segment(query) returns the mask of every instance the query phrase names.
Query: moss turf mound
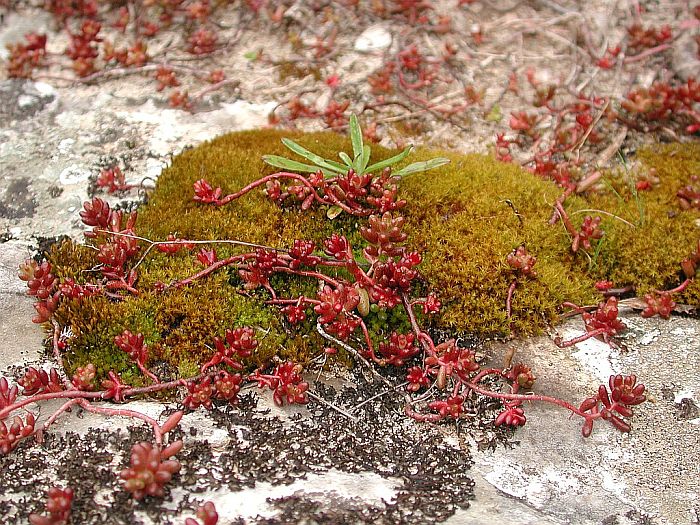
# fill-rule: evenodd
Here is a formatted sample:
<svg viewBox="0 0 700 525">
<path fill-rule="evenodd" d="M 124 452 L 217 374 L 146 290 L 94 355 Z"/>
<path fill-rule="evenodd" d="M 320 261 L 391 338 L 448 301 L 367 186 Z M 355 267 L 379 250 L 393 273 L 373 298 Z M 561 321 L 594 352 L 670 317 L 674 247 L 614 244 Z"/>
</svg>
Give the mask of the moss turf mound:
<svg viewBox="0 0 700 525">
<path fill-rule="evenodd" d="M 620 286 L 634 284 L 638 295 L 654 288 L 671 288 L 680 282 L 679 263 L 697 246 L 699 210 L 680 210 L 675 193 L 700 171 L 700 146 L 676 145 L 643 152 L 641 174 L 653 167 L 660 182 L 650 191 L 636 192 L 634 175 L 623 171 L 605 176 L 606 190 L 587 197 L 569 197 L 565 206 L 577 227 L 586 215 L 601 214 L 604 238 L 587 253 L 571 254 L 571 239 L 561 223 L 547 224 L 561 189 L 518 168 L 484 156 L 417 150 L 406 163 L 440 155 L 451 158 L 450 165 L 404 178 L 400 195 L 409 202 L 403 211 L 407 219 L 408 244 L 422 253 L 423 288 L 435 292 L 445 307 L 431 322 L 434 326 L 485 336 L 537 333 L 556 320 L 559 305 L 564 301 L 591 304 L 600 300 L 593 283 L 608 278 Z M 117 302 L 101 296 L 62 302 L 55 318 L 75 334 L 65 359 L 69 370 L 93 361 L 102 375 L 111 369 L 123 372 L 125 381 L 139 385 L 141 377 L 134 364 L 115 345 L 112 338 L 126 329 L 144 334 L 150 347 L 150 366 L 165 376 L 190 376 L 212 354 L 208 346 L 229 327 L 254 326 L 263 331 L 252 365 L 265 363 L 274 355 L 304 362 L 321 352 L 325 342 L 314 332 L 312 319 L 297 327 L 288 326 L 275 307 L 261 305 L 268 293 L 261 289 L 242 296 L 236 270 L 222 270 L 188 287 L 157 293 L 153 286 L 158 282 L 167 283 L 190 276 L 203 268 L 187 249 L 170 256 L 153 250 L 139 267 L 139 296 Z M 221 209 L 194 202 L 192 184 L 201 177 L 231 193 L 274 169 L 261 162 L 262 154 L 287 154 L 279 140 L 290 133 L 266 130 L 229 134 L 179 155 L 159 179 L 148 203 L 139 209 L 136 233 L 153 240 L 165 240 L 169 233 L 188 240 L 233 239 L 277 247 L 289 247 L 295 238 L 321 241 L 335 231 L 347 235 L 359 253 L 364 244 L 357 230 L 364 219 L 343 215 L 330 221 L 320 207 L 304 213 L 294 207 L 280 208 L 256 190 Z M 71 277 L 81 282 L 99 279 L 99 273 L 83 271 L 96 266 L 95 249 L 67 242 L 49 254 L 58 278 Z M 506 256 L 522 243 L 537 259 L 537 279 L 522 280 L 514 295 L 512 324 L 506 319 L 505 300 L 514 273 L 506 263 Z M 300 144 L 328 158 L 350 149 L 349 141 L 335 134 L 293 135 Z M 365 320 L 378 339 L 398 326 L 407 328 L 403 314 L 372 311 Z M 284 297 L 315 293 L 317 284 L 309 280 L 276 277 L 271 284 Z M 676 301 L 700 304 L 700 286 L 694 282 Z M 217 243 L 219 259 L 242 250 L 238 247 Z M 375 147 L 373 161 L 397 153 Z"/>
</svg>

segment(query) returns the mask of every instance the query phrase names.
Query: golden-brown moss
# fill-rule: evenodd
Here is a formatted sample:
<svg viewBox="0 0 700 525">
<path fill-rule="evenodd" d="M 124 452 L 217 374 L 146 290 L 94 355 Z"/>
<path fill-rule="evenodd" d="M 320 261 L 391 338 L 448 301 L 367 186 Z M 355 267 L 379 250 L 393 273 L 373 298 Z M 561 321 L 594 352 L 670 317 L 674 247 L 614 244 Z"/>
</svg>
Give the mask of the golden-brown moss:
<svg viewBox="0 0 700 525">
<path fill-rule="evenodd" d="M 681 210 L 676 192 L 691 182 L 691 176 L 700 174 L 700 144 L 676 144 L 671 145 L 661 145 L 641 151 L 638 156 L 641 164 L 636 173 L 621 169 L 611 176 L 609 186 L 617 189 L 590 196 L 588 204 L 580 201 L 579 205 L 605 210 L 627 221 L 634 226 L 629 226 L 616 218 L 604 216 L 606 236 L 592 270 L 594 275 L 611 279 L 620 284 L 633 284 L 640 295 L 654 289 L 667 289 L 678 285 L 680 277 L 679 262 L 688 257 L 694 251 L 700 236 L 700 210 Z M 682 295 L 675 297 L 677 301 L 695 305 L 700 304 L 700 287 L 696 281 L 692 283 Z M 637 177 L 652 171 L 659 180 L 649 191 L 636 191 L 635 184 Z"/>
<path fill-rule="evenodd" d="M 654 167 L 661 181 L 653 191 L 636 193 L 625 170 L 607 176 L 612 190 L 586 198 L 570 198 L 565 205 L 577 226 L 589 209 L 599 209 L 615 216 L 603 215 L 604 238 L 592 253 L 571 255 L 569 236 L 561 224 L 547 224 L 560 189 L 514 166 L 501 164 L 489 157 L 420 150 L 407 160 L 411 162 L 445 154 L 453 162 L 437 170 L 405 178 L 401 192 L 408 202 L 406 209 L 408 244 L 422 253 L 424 286 L 438 293 L 445 310 L 434 321 L 434 325 L 484 335 L 537 332 L 556 319 L 558 306 L 564 301 L 592 303 L 598 300 L 593 283 L 605 277 L 620 285 L 633 284 L 641 291 L 678 285 L 679 262 L 690 254 L 698 236 L 698 211 L 680 211 L 674 194 L 699 167 L 700 151 L 694 145 L 643 152 L 640 157 L 648 168 Z M 75 336 L 66 360 L 70 370 L 92 360 L 103 373 L 112 368 L 125 373 L 125 378 L 138 382 L 136 369 L 113 343 L 113 337 L 125 329 L 143 332 L 151 349 L 150 364 L 163 366 L 173 374 L 190 374 L 211 355 L 212 338 L 231 328 L 250 325 L 258 330 L 260 346 L 250 364 L 259 366 L 276 355 L 305 362 L 324 346 L 309 320 L 299 330 L 287 326 L 275 308 L 262 305 L 265 292 L 256 291 L 248 297 L 238 294 L 239 279 L 234 271 L 223 270 L 188 287 L 157 294 L 152 291 L 157 282 L 168 283 L 191 275 L 203 267 L 185 250 L 171 257 L 154 251 L 140 265 L 139 296 L 117 303 L 101 297 L 63 303 L 57 314 L 60 323 L 71 327 Z M 201 205 L 193 201 L 192 183 L 203 177 L 226 192 L 235 191 L 273 170 L 261 162 L 261 154 L 287 154 L 279 141 L 287 132 L 257 131 L 228 134 L 178 156 L 160 178 L 151 199 L 139 212 L 137 234 L 160 241 L 171 234 L 190 239 L 232 239 L 288 248 L 296 237 L 318 241 L 339 230 L 348 236 L 357 248 L 362 245 L 357 229 L 362 220 L 344 215 L 330 222 L 321 208 L 307 213 L 276 207 L 258 189 L 222 208 Z M 58 275 L 83 282 L 95 275 L 81 271 L 96 265 L 94 250 L 65 243 L 51 254 Z M 513 275 L 505 256 L 522 243 L 538 258 L 536 279 L 522 280 L 515 293 L 511 323 L 506 319 L 505 300 Z M 347 140 L 334 134 L 308 134 L 293 137 L 308 148 L 329 157 L 351 148 Z M 282 296 L 314 293 L 317 283 L 297 278 L 274 280 Z M 385 334 L 394 323 L 406 327 L 405 316 L 385 318 L 374 312 L 367 319 L 369 327 Z M 693 284 L 680 299 L 698 304 L 700 297 L 699 285 Z M 240 251 L 236 246 L 216 244 L 221 258 Z M 374 147 L 373 159 L 386 157 L 393 152 Z"/>
<path fill-rule="evenodd" d="M 508 254 L 523 243 L 538 260 L 536 268 L 540 277 L 533 281 L 523 281 L 514 298 L 512 319 L 516 332 L 533 333 L 555 318 L 557 306 L 564 300 L 587 302 L 594 300 L 592 279 L 571 270 L 568 235 L 559 225 L 552 227 L 546 223 L 551 214 L 551 204 L 561 192 L 557 187 L 517 168 L 480 155 L 458 155 L 439 152 L 450 157 L 453 162 L 438 171 L 408 178 L 404 181 L 403 188 L 409 202 L 406 210 L 412 243 L 426 256 L 423 271 L 431 286 L 438 290 L 446 308 L 437 323 L 446 327 L 486 334 L 506 334 L 509 329 L 504 306 L 508 287 L 514 275 L 505 262 Z M 417 160 L 434 156 L 435 152 L 419 151 L 416 155 Z"/>
</svg>

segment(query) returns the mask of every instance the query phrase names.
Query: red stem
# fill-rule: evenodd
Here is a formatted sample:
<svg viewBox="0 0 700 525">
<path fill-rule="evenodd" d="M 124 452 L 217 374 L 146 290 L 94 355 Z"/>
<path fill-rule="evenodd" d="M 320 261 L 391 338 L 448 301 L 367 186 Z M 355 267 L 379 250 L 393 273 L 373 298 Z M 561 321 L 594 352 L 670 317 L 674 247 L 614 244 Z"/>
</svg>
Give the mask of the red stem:
<svg viewBox="0 0 700 525">
<path fill-rule="evenodd" d="M 467 386 L 478 393 L 490 397 L 508 400 L 529 401 L 539 401 L 554 404 L 564 408 L 582 417 L 586 418 L 591 417 L 591 415 L 581 411 L 576 407 L 570 403 L 560 399 L 552 397 L 533 394 L 525 394 L 505 393 L 495 392 L 481 387 L 473 382 L 466 382 Z"/>
<path fill-rule="evenodd" d="M 253 189 L 272 180 L 284 178 L 296 180 L 304 185 L 312 194 L 317 201 L 323 204 L 332 204 L 336 205 L 346 212 L 352 215 L 358 215 L 358 212 L 353 210 L 349 207 L 340 201 L 332 194 L 327 194 L 325 199 L 319 195 L 313 185 L 302 175 L 286 172 L 279 172 L 261 178 L 249 184 L 237 192 L 225 196 L 216 202 L 217 206 L 225 205 L 234 200 L 244 195 Z"/>
<path fill-rule="evenodd" d="M 404 408 L 404 411 L 407 416 L 417 421 L 424 422 L 429 422 L 434 423 L 440 421 L 443 417 L 439 414 L 423 414 L 415 411 L 409 402 L 407 402 Z"/>
<path fill-rule="evenodd" d="M 567 307 L 572 309 L 578 313 L 581 314 L 589 310 L 592 310 L 597 309 L 597 306 L 586 307 L 582 307 L 575 304 L 567 301 L 567 302 L 562 302 L 561 307 Z"/>
<path fill-rule="evenodd" d="M 568 186 L 560 197 L 558 197 L 556 202 L 563 204 L 568 197 L 574 190 L 575 186 Z M 555 204 L 555 210 L 553 210 L 552 215 L 548 222 L 550 225 L 554 225 L 559 215 L 558 211 Z"/>
<path fill-rule="evenodd" d="M 356 279 L 358 278 L 363 281 L 370 286 L 375 286 L 375 282 L 373 280 L 357 263 L 354 258 L 347 262 L 346 267 L 353 275 Z M 348 249 L 350 257 L 353 257 L 349 247 Z M 374 271 L 371 268 L 370 271 Z"/>
<path fill-rule="evenodd" d="M 576 193 L 582 193 L 584 192 L 602 178 L 603 173 L 599 170 L 597 170 L 581 179 L 576 186 Z M 556 221 L 556 213 L 554 216 L 554 221 Z"/>
<path fill-rule="evenodd" d="M 687 279 L 680 284 L 680 285 L 675 288 L 668 290 L 663 291 L 659 290 L 657 290 L 658 293 L 662 293 L 668 294 L 679 293 L 685 290 L 692 280 L 692 279 L 688 278 Z"/>
<path fill-rule="evenodd" d="M 555 338 L 555 343 L 559 348 L 563 348 L 571 346 L 584 341 L 590 338 L 606 333 L 606 328 L 600 328 L 595 330 L 591 331 L 567 341 L 558 341 Z"/>
<path fill-rule="evenodd" d="M 482 379 L 488 375 L 498 375 L 502 377 L 504 376 L 503 371 L 499 369 L 493 368 L 483 369 L 476 375 L 470 381 L 474 383 L 479 383 Z"/>
<path fill-rule="evenodd" d="M 506 302 L 506 307 L 507 319 L 510 320 L 511 316 L 511 307 L 513 294 L 517 286 L 517 279 L 510 284 L 507 295 Z"/>
<path fill-rule="evenodd" d="M 59 368 L 60 373 L 63 377 L 63 381 L 65 388 L 70 389 L 75 387 L 65 374 L 65 369 L 63 365 L 62 357 L 58 346 L 60 335 L 61 330 L 60 326 L 56 320 L 51 320 L 54 327 L 53 340 L 53 354 Z"/>
<path fill-rule="evenodd" d="M 620 296 L 626 293 L 630 292 L 634 290 L 634 286 L 628 285 L 623 287 L 617 288 L 611 288 L 602 292 L 604 297 L 616 296 Z"/>
<path fill-rule="evenodd" d="M 561 202 L 555 202 L 555 207 L 567 230 L 574 238 L 574 243 L 579 236 L 579 232 L 575 229 L 573 225 Z"/>
<path fill-rule="evenodd" d="M 148 387 L 127 388 L 122 391 L 122 395 L 126 398 L 144 394 L 166 390 L 186 385 L 188 381 L 198 381 L 210 374 L 200 374 L 197 376 L 186 379 L 179 379 L 164 383 L 159 383 L 147 386 Z"/>
<path fill-rule="evenodd" d="M 55 412 L 49 417 L 42 427 L 41 431 L 46 431 L 55 421 L 62 413 L 70 409 L 73 405 L 78 404 L 83 400 L 77 399 L 73 398 L 75 399 L 71 399 L 65 403 Z M 40 431 L 38 430 L 35 433 Z"/>
<path fill-rule="evenodd" d="M 335 287 L 339 287 L 340 283 L 336 280 L 324 274 L 319 273 L 314 271 L 296 270 L 292 270 L 291 268 L 281 267 L 274 267 L 273 270 L 274 272 L 283 273 L 287 273 L 307 277 L 313 277 L 328 283 Z"/>
<path fill-rule="evenodd" d="M 94 406 L 83 398 L 77 401 L 83 409 L 90 412 L 102 414 L 110 416 L 119 416 L 140 419 L 148 424 L 153 428 L 155 439 L 157 445 L 162 445 L 163 437 L 160 427 L 157 421 L 142 413 L 126 409 L 114 409 Z"/>
<path fill-rule="evenodd" d="M 99 399 L 104 392 L 88 392 L 76 390 L 70 390 L 68 391 L 52 392 L 30 396 L 5 407 L 0 412 L 0 420 L 4 419 L 12 412 L 27 405 L 41 401 L 53 399 L 74 399 L 78 398 Z"/>
<path fill-rule="evenodd" d="M 104 399 L 107 391 L 88 392 L 74 389 L 57 392 L 51 392 L 29 396 L 6 407 L 0 410 L 0 420 L 4 419 L 12 412 L 29 404 L 52 399 L 82 399 L 87 400 Z M 122 396 L 125 398 L 176 388 L 182 386 L 186 386 L 187 381 L 198 381 L 209 375 L 217 373 L 218 372 L 211 372 L 206 374 L 202 374 L 188 379 L 179 379 L 165 383 L 160 383 L 144 387 L 133 387 L 122 390 Z"/>
<path fill-rule="evenodd" d="M 365 338 L 368 349 L 368 353 L 372 360 L 376 362 L 381 365 L 385 364 L 385 362 L 376 356 L 368 330 L 364 322 L 360 317 L 360 324 L 363 334 Z"/>
<path fill-rule="evenodd" d="M 251 257 L 250 253 L 242 255 L 237 255 L 217 261 L 194 275 L 180 281 L 171 284 L 169 287 L 181 288 L 190 284 L 196 280 L 205 277 L 223 267 L 245 260 L 246 257 Z"/>
<path fill-rule="evenodd" d="M 416 337 L 422 344 L 426 352 L 430 355 L 435 355 L 435 350 L 434 345 L 429 335 L 422 331 L 418 325 L 410 300 L 406 292 L 402 292 L 401 297 L 402 303 L 407 314 L 413 331 Z"/>
<path fill-rule="evenodd" d="M 332 187 L 327 187 L 325 190 L 325 196 L 329 199 L 332 204 L 336 205 L 348 213 L 355 216 L 367 216 L 372 214 L 374 210 L 371 210 L 360 208 L 353 209 L 343 203 L 335 194 Z M 349 199 L 348 202 L 352 202 Z"/>
<path fill-rule="evenodd" d="M 319 265 L 323 266 L 340 267 L 347 267 L 349 262 L 345 261 L 340 261 L 324 259 L 323 258 L 316 264 Z"/>
<path fill-rule="evenodd" d="M 234 85 L 235 88 L 240 84 L 240 80 L 232 78 L 233 79 L 225 79 L 217 83 L 208 86 L 192 96 L 192 99 L 195 100 L 201 99 L 205 95 L 211 92 L 213 92 L 227 85 Z"/>
<path fill-rule="evenodd" d="M 160 381 L 159 379 L 154 373 L 147 369 L 143 363 L 139 361 L 136 362 L 136 363 L 140 371 L 145 375 L 150 378 L 153 382 L 157 384 L 161 382 Z"/>
<path fill-rule="evenodd" d="M 424 343 L 424 347 L 427 351 L 428 355 L 434 356 L 436 355 L 436 351 L 434 343 L 431 337 L 425 332 L 421 332 L 419 335 L 419 339 Z"/>
<path fill-rule="evenodd" d="M 113 280 L 106 283 L 106 288 L 113 290 L 125 290 L 135 296 L 139 296 L 139 291 L 126 282 L 126 281 L 123 277 L 118 280 Z"/>
<path fill-rule="evenodd" d="M 319 300 L 311 299 L 301 296 L 300 298 L 294 299 L 274 299 L 265 301 L 265 304 L 272 305 L 289 305 L 291 304 L 296 305 L 300 305 L 305 303 L 312 305 L 318 305 L 323 303 Z"/>
<path fill-rule="evenodd" d="M 160 446 L 163 442 L 163 435 L 158 424 L 158 422 L 144 414 L 131 410 L 96 407 L 86 400 L 79 398 L 73 398 L 66 402 L 48 418 L 41 428 L 41 431 L 46 431 L 50 426 L 54 424 L 60 415 L 68 410 L 75 405 L 80 405 L 85 411 L 112 416 L 117 416 L 132 417 L 144 421 L 153 427 L 153 432 L 155 435 L 156 443 Z M 40 431 L 38 429 L 35 433 Z"/>
<path fill-rule="evenodd" d="M 624 63 L 626 64 L 640 61 L 648 57 L 653 55 L 664 51 L 671 48 L 671 44 L 663 44 L 653 47 L 641 52 L 637 55 L 629 56 L 624 59 Z"/>
</svg>

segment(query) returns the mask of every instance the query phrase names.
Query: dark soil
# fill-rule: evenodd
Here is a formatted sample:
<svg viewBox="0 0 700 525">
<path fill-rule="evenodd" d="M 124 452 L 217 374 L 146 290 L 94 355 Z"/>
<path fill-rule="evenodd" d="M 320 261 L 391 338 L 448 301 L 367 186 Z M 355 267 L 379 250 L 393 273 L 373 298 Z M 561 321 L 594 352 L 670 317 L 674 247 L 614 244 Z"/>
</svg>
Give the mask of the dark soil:
<svg viewBox="0 0 700 525">
<path fill-rule="evenodd" d="M 274 517 L 259 517 L 249 522 L 265 524 L 296 523 L 303 519 L 305 523 L 385 523 L 400 524 L 442 522 L 460 509 L 466 509 L 473 498 L 473 482 L 468 474 L 472 461 L 466 448 L 445 442 L 440 425 L 418 424 L 402 415 L 402 397 L 385 396 L 380 402 L 366 404 L 359 410 L 356 424 L 329 406 L 313 401 L 308 405 L 312 417 L 297 415 L 286 421 L 265 414 L 269 410 L 258 408 L 258 396 L 250 391 L 242 396 L 238 407 L 211 411 L 216 426 L 228 429 L 231 440 L 222 454 L 215 456 L 206 440 L 197 439 L 197 429 L 187 428 L 174 430 L 169 439 L 183 438 L 188 442 L 178 457 L 183 467 L 168 488 L 182 488 L 188 495 L 174 504 L 170 493 L 162 500 L 148 498 L 137 503 L 120 487 L 116 473 L 126 466 L 129 450 L 134 443 L 152 439 L 146 427 L 130 427 L 129 432 L 90 430 L 86 435 L 47 433 L 42 444 L 25 440 L 11 455 L 0 458 L 0 514 L 8 525 L 25 523 L 29 513 L 43 510 L 46 491 L 52 486 L 71 486 L 75 492 L 71 523 L 108 525 L 145 523 L 143 513 L 155 524 L 182 523 L 206 497 L 197 497 L 197 493 L 223 488 L 230 493 L 254 487 L 256 483 L 289 484 L 312 473 L 322 473 L 332 469 L 350 473 L 371 473 L 401 481 L 395 500 L 372 506 L 360 498 L 347 499 L 335 494 L 300 494 L 269 501 L 280 513 Z M 358 385 L 339 393 L 332 387 L 317 383 L 316 394 L 338 406 L 351 407 L 385 389 L 379 381 L 369 384 L 357 373 Z M 483 414 L 486 406 L 474 407 Z"/>
</svg>

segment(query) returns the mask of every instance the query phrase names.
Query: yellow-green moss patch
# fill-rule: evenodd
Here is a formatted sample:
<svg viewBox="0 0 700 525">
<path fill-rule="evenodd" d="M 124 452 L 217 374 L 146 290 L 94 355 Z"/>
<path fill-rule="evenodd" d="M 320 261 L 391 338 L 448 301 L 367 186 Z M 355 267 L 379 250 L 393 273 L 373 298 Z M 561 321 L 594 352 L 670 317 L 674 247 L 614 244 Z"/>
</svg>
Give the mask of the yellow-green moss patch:
<svg viewBox="0 0 700 525">
<path fill-rule="evenodd" d="M 435 291 L 445 308 L 432 322 L 436 326 L 482 335 L 533 334 L 556 320 L 558 306 L 564 301 L 592 304 L 599 300 L 593 282 L 605 278 L 619 285 L 633 284 L 639 292 L 678 285 L 680 261 L 691 253 L 698 239 L 698 210 L 681 211 L 674 194 L 700 166 L 700 147 L 676 146 L 643 152 L 641 170 L 654 168 L 660 183 L 650 191 L 636 192 L 633 175 L 621 169 L 605 176 L 608 189 L 587 197 L 570 197 L 565 205 L 577 227 L 586 214 L 595 215 L 602 209 L 604 238 L 590 253 L 571 254 L 571 239 L 561 223 L 547 224 L 561 189 L 514 166 L 499 163 L 489 157 L 419 150 L 406 163 L 442 155 L 451 158 L 450 165 L 404 179 L 401 194 L 409 202 L 404 210 L 407 220 L 408 244 L 423 254 L 423 289 Z M 125 329 L 142 332 L 151 349 L 149 366 L 160 366 L 172 376 L 191 372 L 210 357 L 212 339 L 229 328 L 251 326 L 258 330 L 259 347 L 250 364 L 261 365 L 276 355 L 304 362 L 321 352 L 324 345 L 310 321 L 293 328 L 281 318 L 276 308 L 262 305 L 268 292 L 257 290 L 244 297 L 236 271 L 224 269 L 185 288 L 156 293 L 153 286 L 191 276 L 202 268 L 190 251 L 170 256 L 152 251 L 139 267 L 139 296 L 118 302 L 102 297 L 63 302 L 57 313 L 58 322 L 71 328 L 74 334 L 66 360 L 70 370 L 92 360 L 103 373 L 112 368 L 138 384 L 138 371 L 113 344 L 113 337 Z M 278 247 L 289 247 L 295 238 L 321 241 L 335 231 L 345 234 L 359 251 L 363 244 L 357 228 L 366 220 L 344 215 L 329 221 L 325 209 L 316 208 L 309 212 L 278 207 L 257 190 L 224 207 L 204 206 L 193 201 L 193 183 L 201 177 L 231 193 L 273 170 L 261 161 L 262 154 L 286 154 L 279 140 L 290 133 L 274 131 L 255 131 L 229 134 L 179 155 L 161 176 L 148 203 L 139 210 L 137 235 L 163 241 L 170 233 L 182 238 L 203 240 L 232 239 Z M 83 282 L 99 278 L 99 273 L 83 271 L 96 265 L 95 250 L 67 243 L 50 254 L 58 276 Z M 506 319 L 505 300 L 514 273 L 506 263 L 506 256 L 522 243 L 537 259 L 537 279 L 521 280 L 513 299 L 513 319 Z M 292 136 L 302 145 L 330 159 L 351 148 L 347 140 L 331 133 Z M 307 279 L 275 279 L 274 284 L 280 296 L 313 295 L 318 284 Z M 379 339 L 396 325 L 406 328 L 406 317 L 373 312 L 366 319 Z M 695 282 L 677 300 L 697 304 L 700 300 L 700 287 Z M 219 258 L 241 252 L 241 248 L 217 243 Z M 396 152 L 374 147 L 373 159 L 385 158 Z"/>
</svg>

